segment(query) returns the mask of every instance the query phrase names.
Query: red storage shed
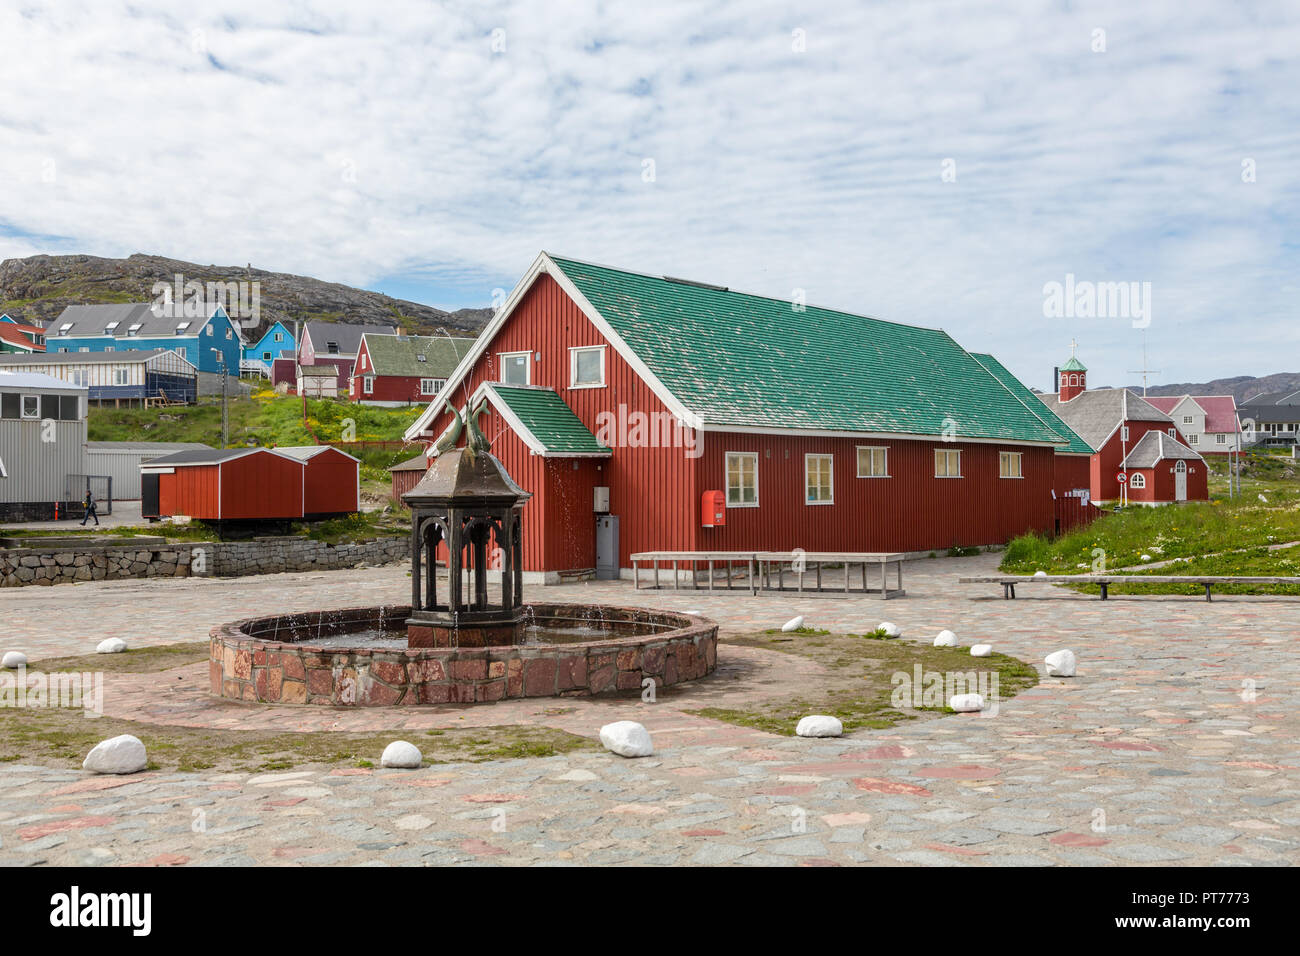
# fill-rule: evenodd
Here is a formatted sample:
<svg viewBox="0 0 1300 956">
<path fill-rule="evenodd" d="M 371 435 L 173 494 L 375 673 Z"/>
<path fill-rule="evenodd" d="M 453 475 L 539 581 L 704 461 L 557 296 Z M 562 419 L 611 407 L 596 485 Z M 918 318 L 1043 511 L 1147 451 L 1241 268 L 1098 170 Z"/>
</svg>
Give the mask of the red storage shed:
<svg viewBox="0 0 1300 956">
<path fill-rule="evenodd" d="M 195 449 L 153 459 L 141 466 L 142 486 L 142 516 L 148 518 L 179 515 L 207 521 L 301 519 L 304 515 L 304 474 L 306 466 L 302 460 L 277 450 L 257 449 Z"/>
<path fill-rule="evenodd" d="M 281 447 L 274 449 L 304 462 L 304 515 L 310 517 L 353 513 L 359 511 L 359 459 L 328 445 Z"/>
</svg>

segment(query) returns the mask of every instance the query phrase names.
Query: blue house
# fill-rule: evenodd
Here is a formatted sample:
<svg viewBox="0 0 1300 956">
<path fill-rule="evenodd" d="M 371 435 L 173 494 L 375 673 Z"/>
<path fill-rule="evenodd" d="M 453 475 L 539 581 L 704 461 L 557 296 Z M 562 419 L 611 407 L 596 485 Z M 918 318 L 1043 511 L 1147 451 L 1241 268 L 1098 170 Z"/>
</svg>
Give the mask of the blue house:
<svg viewBox="0 0 1300 956">
<path fill-rule="evenodd" d="M 279 321 L 275 321 L 255 343 L 244 347 L 242 356 L 241 369 L 270 377 L 273 360 L 282 357 L 293 357 L 296 353 L 296 340 L 294 334 Z"/>
<path fill-rule="evenodd" d="M 186 304 L 182 314 L 155 311 L 151 303 L 138 304 L 80 305 L 67 307 L 60 316 L 45 329 L 47 353 L 174 350 L 201 372 L 238 375 L 244 342 L 240 329 L 220 304 L 195 309 Z"/>
</svg>

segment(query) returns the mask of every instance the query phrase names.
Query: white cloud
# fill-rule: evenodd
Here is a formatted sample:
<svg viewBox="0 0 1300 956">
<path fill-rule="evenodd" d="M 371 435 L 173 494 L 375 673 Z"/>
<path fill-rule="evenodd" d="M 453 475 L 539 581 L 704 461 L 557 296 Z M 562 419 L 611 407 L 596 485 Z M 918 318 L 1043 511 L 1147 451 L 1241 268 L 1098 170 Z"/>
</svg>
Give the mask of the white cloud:
<svg viewBox="0 0 1300 956">
<path fill-rule="evenodd" d="M 368 286 L 382 277 L 437 277 L 490 288 L 513 280 L 539 249 L 780 295 L 806 288 L 809 301 L 947 329 L 968 347 L 991 350 L 1039 386 L 1075 336 L 1097 382 L 1118 382 L 1140 363 L 1141 335 L 1119 320 L 1044 320 L 1041 286 L 1070 272 L 1083 279 L 1152 282 L 1151 360 L 1172 380 L 1275 370 L 1286 359 L 1258 343 L 1292 340 L 1300 119 L 1289 92 L 1300 86 L 1300 20 L 1285 4 L 1100 3 L 1078 12 L 1052 4 L 893 3 L 812 11 L 776 3 L 693 4 L 282 4 L 244 0 L 186 6 L 142 2 L 83 2 L 0 11 L 0 182 L 0 255 L 75 251 L 118 256 L 141 250 L 207 262 L 245 262 Z M 1242 159 L 1257 162 L 1257 182 L 1241 183 Z M 1106 53 L 1091 52 L 1094 28 L 1106 30 Z M 955 160 L 957 181 L 941 182 L 941 161 Z M 806 53 L 793 50 L 793 30 L 804 30 Z M 655 182 L 642 181 L 644 160 L 654 160 Z"/>
</svg>

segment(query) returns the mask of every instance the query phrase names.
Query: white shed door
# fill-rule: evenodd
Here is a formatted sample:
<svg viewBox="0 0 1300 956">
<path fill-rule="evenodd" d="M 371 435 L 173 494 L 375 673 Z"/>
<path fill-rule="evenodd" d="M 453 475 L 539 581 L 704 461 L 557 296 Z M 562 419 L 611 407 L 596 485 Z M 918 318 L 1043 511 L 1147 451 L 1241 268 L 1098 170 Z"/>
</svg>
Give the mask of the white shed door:
<svg viewBox="0 0 1300 956">
<path fill-rule="evenodd" d="M 1185 461 L 1179 459 L 1175 466 L 1175 497 L 1178 502 L 1187 501 L 1187 467 Z"/>
</svg>

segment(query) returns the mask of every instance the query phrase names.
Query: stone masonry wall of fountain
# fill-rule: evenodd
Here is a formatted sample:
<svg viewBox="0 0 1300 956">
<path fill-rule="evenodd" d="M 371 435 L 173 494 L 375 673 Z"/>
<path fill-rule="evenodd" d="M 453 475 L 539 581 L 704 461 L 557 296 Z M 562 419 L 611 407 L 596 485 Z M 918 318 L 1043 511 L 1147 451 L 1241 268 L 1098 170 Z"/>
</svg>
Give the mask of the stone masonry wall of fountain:
<svg viewBox="0 0 1300 956">
<path fill-rule="evenodd" d="M 716 666 L 718 625 L 698 616 L 639 608 L 535 604 L 525 606 L 529 621 L 564 625 L 597 623 L 615 635 L 584 643 L 530 644 L 476 648 L 398 648 L 390 649 L 321 647 L 311 642 L 338 635 L 401 629 L 410 607 L 359 608 L 244 620 L 213 628 L 210 641 L 210 687 L 213 694 L 236 700 L 277 704 L 309 704 L 343 706 L 381 706 L 486 702 L 522 697 L 588 696 L 640 690 L 648 677 L 660 688 L 709 675 Z"/>
</svg>

